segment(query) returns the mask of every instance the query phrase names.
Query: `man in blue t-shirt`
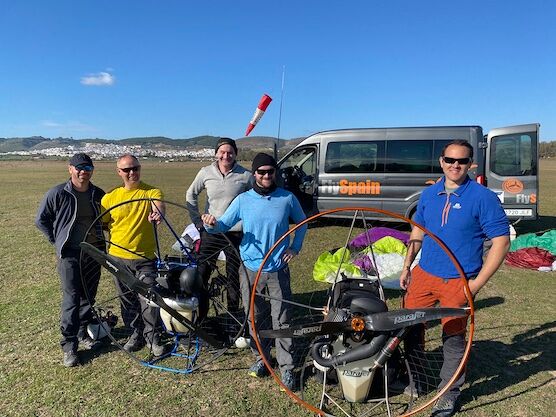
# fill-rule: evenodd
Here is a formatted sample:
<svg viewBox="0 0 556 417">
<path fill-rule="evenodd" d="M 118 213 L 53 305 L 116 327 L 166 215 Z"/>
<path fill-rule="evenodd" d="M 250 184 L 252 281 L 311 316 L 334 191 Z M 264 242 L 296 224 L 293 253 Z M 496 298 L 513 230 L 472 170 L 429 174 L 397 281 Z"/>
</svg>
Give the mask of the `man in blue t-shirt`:
<svg viewBox="0 0 556 417">
<path fill-rule="evenodd" d="M 267 253 L 272 247 L 289 229 L 289 220 L 298 223 L 305 220 L 305 215 L 296 197 L 290 192 L 278 187 L 275 182 L 277 165 L 274 158 L 261 152 L 253 159 L 252 170 L 255 181 L 252 189 L 237 196 L 218 220 L 208 213 L 201 216 L 206 229 L 210 233 L 228 232 L 239 221 L 243 221 L 243 237 L 239 247 L 241 257 L 246 269 L 240 269 L 240 278 L 244 305 L 249 306 L 249 289 L 252 285 Z M 272 320 L 272 327 L 276 329 L 287 327 L 290 318 L 289 305 L 281 301 L 291 299 L 290 276 L 288 262 L 299 253 L 307 228 L 303 226 L 297 230 L 291 245 L 289 237 L 281 242 L 265 263 L 256 289 L 257 293 L 268 292 L 269 302 L 261 297 L 255 297 L 255 321 L 260 324 L 268 317 L 269 309 Z M 292 345 L 292 338 L 279 338 L 275 339 L 277 361 L 280 368 L 283 383 L 291 391 L 294 387 Z M 251 348 L 258 359 L 249 370 L 250 375 L 256 377 L 266 376 L 268 373 L 251 337 Z M 271 340 L 265 338 L 261 341 L 265 358 L 270 358 Z"/>
<path fill-rule="evenodd" d="M 474 297 L 501 265 L 509 248 L 509 229 L 508 220 L 497 196 L 487 188 L 471 180 L 467 174 L 473 160 L 473 148 L 467 141 L 457 140 L 450 143 L 442 150 L 440 161 L 444 176 L 440 181 L 425 190 L 420 198 L 414 220 L 438 237 L 448 247 L 460 264 L 466 276 L 471 293 Z M 447 253 L 429 236 L 415 226 L 411 233 L 409 246 L 400 280 L 400 286 L 407 291 L 404 301 L 406 308 L 418 308 L 433 307 L 437 302 L 442 307 L 464 307 L 467 303 L 464 291 L 464 283 Z M 467 322 L 465 318 L 442 318 L 444 360 L 440 374 L 441 380 L 439 389 L 447 385 L 459 366 L 465 350 L 465 335 Z M 456 402 L 465 376 L 463 371 L 459 377 L 437 402 L 432 410 L 432 417 L 448 417 L 454 414 Z M 416 326 L 408 336 L 406 349 L 409 356 L 424 343 L 422 339 L 422 327 Z M 492 246 L 483 263 L 483 243 L 487 238 L 491 240 Z M 410 268 L 417 254 L 422 248 L 422 252 L 418 267 Z"/>
</svg>

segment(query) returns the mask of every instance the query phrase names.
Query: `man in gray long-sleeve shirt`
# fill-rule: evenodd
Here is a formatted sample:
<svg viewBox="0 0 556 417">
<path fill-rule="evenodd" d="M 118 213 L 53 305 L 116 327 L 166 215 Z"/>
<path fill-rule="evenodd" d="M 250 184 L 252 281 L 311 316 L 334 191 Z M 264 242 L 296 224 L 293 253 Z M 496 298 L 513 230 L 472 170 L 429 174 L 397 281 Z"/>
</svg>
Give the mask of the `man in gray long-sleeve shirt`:
<svg viewBox="0 0 556 417">
<path fill-rule="evenodd" d="M 199 251 L 199 272 L 206 287 L 207 285 L 218 254 L 222 249 L 227 257 L 226 272 L 228 280 L 228 288 L 227 301 L 228 309 L 232 314 L 241 311 L 240 300 L 238 266 L 240 261 L 237 255 L 237 250 L 242 239 L 241 224 L 237 225 L 224 235 L 232 242 L 233 248 L 229 246 L 229 242 L 221 235 L 211 235 L 205 231 L 198 205 L 198 195 L 206 189 L 207 203 L 204 212 L 212 215 L 218 218 L 222 215 L 237 195 L 251 188 L 252 176 L 250 172 L 236 162 L 237 148 L 235 141 L 229 138 L 221 138 L 217 143 L 215 150 L 216 161 L 201 169 L 186 192 L 186 204 L 192 221 L 200 232 L 201 238 L 201 243 Z M 208 310 L 208 296 L 202 297 L 199 314 L 201 318 L 205 316 Z"/>
</svg>

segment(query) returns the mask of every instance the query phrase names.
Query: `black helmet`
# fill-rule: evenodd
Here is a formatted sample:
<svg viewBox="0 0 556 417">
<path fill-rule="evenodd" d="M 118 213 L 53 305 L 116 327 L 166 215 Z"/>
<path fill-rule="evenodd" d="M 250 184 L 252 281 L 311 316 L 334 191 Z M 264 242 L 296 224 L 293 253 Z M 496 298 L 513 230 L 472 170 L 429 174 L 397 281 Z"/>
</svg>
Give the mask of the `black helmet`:
<svg viewBox="0 0 556 417">
<path fill-rule="evenodd" d="M 181 273 L 179 278 L 180 288 L 182 292 L 188 296 L 192 295 L 197 294 L 201 291 L 202 287 L 202 281 L 200 276 L 196 267 L 192 267 L 188 268 L 185 268 Z"/>
</svg>

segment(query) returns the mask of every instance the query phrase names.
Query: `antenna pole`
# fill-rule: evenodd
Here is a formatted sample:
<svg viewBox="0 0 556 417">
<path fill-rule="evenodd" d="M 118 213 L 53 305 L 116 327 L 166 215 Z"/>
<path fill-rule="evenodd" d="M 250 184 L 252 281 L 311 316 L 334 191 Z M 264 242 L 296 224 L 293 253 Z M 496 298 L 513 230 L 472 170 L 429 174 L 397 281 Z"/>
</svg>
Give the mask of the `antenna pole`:
<svg viewBox="0 0 556 417">
<path fill-rule="evenodd" d="M 280 100 L 279 113 L 278 128 L 277 141 L 275 142 L 274 149 L 275 159 L 278 159 L 278 146 L 280 138 L 281 124 L 282 111 L 283 99 L 284 92 L 285 78 L 285 66 L 284 64 L 282 73 L 281 90 Z"/>
</svg>

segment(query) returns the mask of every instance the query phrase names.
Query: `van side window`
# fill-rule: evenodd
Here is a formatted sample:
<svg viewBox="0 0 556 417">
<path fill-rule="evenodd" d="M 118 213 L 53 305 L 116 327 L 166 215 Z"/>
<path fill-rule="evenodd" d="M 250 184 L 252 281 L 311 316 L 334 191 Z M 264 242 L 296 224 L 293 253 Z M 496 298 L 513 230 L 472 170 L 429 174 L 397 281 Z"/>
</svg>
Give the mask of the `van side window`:
<svg viewBox="0 0 556 417">
<path fill-rule="evenodd" d="M 325 173 L 367 173 L 384 172 L 384 141 L 355 141 L 353 142 L 332 142 L 328 144 L 326 152 L 325 165 Z"/>
<path fill-rule="evenodd" d="M 432 165 L 433 151 L 433 140 L 390 140 L 387 144 L 386 172 L 422 173 L 431 173 L 433 169 Z"/>
<path fill-rule="evenodd" d="M 537 167 L 535 158 L 536 152 L 535 146 L 536 142 L 536 134 L 532 132 L 528 133 L 515 135 L 506 135 L 494 137 L 491 141 L 490 156 L 491 171 L 502 176 L 524 176 L 537 175 Z"/>
</svg>

